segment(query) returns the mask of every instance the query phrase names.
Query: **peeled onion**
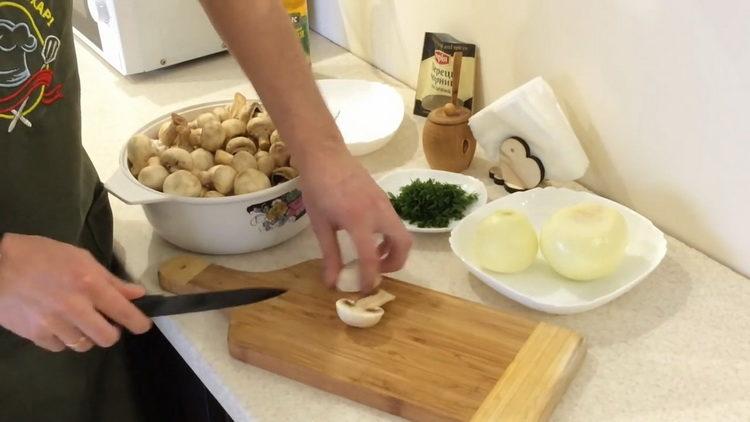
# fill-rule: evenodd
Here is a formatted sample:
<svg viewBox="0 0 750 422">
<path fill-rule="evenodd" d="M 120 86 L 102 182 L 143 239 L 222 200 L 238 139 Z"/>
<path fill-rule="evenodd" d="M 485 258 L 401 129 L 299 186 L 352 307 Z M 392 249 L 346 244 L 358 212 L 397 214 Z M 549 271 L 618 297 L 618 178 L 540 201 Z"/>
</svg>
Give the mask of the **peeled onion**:
<svg viewBox="0 0 750 422">
<path fill-rule="evenodd" d="M 503 273 L 513 273 L 522 271 L 530 266 L 535 260 L 538 250 L 538 242 L 535 230 L 528 219 L 524 214 L 511 210 L 500 210 L 482 220 L 478 225 L 474 239 L 474 253 L 482 267 L 491 271 Z"/>
<path fill-rule="evenodd" d="M 556 272 L 568 278 L 576 280 L 590 280 L 609 275 L 617 269 L 623 259 L 628 241 L 627 225 L 622 215 L 614 209 L 602 205 L 590 203 L 584 203 L 559 210 L 543 226 L 540 237 L 540 245 L 542 253 L 549 264 Z"/>
</svg>

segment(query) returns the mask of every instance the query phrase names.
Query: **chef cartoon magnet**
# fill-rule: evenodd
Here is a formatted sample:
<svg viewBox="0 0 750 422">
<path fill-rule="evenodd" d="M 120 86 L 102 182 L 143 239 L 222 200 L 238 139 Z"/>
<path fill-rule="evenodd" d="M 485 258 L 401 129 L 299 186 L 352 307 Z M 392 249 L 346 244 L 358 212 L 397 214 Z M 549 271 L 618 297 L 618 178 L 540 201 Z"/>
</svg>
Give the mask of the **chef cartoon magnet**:
<svg viewBox="0 0 750 422">
<path fill-rule="evenodd" d="M 63 97 L 63 85 L 54 81 L 54 63 L 62 44 L 55 32 L 60 29 L 55 23 L 53 12 L 41 2 L 26 2 L 0 1 L 3 18 L 0 18 L 0 120 L 7 121 L 7 133 L 13 132 L 19 124 L 28 127 L 32 127 L 31 114 L 43 107 L 51 105 Z"/>
</svg>

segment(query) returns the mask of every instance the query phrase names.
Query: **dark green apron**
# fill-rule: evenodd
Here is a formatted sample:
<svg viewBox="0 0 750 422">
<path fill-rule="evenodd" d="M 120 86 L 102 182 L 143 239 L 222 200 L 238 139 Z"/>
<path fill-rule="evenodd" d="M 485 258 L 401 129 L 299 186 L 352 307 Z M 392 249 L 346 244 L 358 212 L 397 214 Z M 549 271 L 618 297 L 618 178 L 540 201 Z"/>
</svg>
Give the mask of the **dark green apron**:
<svg viewBox="0 0 750 422">
<path fill-rule="evenodd" d="M 5 181 L 0 199 L 0 234 L 8 232 L 41 235 L 86 248 L 104 265 L 110 265 L 112 257 L 112 218 L 107 196 L 88 157 L 82 147 L 80 136 L 80 93 L 71 22 L 72 0 L 24 0 L 8 1 L 0 0 L 0 178 Z M 129 421 L 140 420 L 121 342 L 109 349 L 96 349 L 84 354 L 72 352 L 50 353 L 0 328 L 0 421 Z"/>
</svg>

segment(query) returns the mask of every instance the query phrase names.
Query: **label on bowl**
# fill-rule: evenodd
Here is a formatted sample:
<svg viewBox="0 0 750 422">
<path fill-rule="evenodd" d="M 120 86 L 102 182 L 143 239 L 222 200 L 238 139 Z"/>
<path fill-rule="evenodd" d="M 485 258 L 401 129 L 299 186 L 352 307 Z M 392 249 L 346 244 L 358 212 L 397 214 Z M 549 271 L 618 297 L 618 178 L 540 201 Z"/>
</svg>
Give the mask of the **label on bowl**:
<svg viewBox="0 0 750 422">
<path fill-rule="evenodd" d="M 281 196 L 259 204 L 255 204 L 247 208 L 247 212 L 251 215 L 250 225 L 258 228 L 259 231 L 269 231 L 273 229 L 298 220 L 306 214 L 305 206 L 303 202 L 301 190 L 296 189 Z"/>
</svg>

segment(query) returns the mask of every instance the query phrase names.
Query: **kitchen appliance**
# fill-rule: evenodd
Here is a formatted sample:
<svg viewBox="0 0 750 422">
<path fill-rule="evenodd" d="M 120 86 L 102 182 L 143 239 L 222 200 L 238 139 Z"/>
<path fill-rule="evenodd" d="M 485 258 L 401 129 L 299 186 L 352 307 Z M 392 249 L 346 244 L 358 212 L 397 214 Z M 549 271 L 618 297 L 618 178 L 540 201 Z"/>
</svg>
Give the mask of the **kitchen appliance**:
<svg viewBox="0 0 750 422">
<path fill-rule="evenodd" d="M 284 289 L 258 288 L 250 288 L 225 291 L 168 296 L 160 295 L 146 295 L 131 301 L 134 305 L 146 315 L 152 317 L 205 311 L 247 305 L 273 298 L 284 293 Z"/>
<path fill-rule="evenodd" d="M 137 74 L 223 51 L 225 47 L 209 21 L 198 1 L 168 0 L 151 1 L 147 0 L 73 0 L 73 23 L 75 34 L 113 67 L 123 75 Z"/>
<path fill-rule="evenodd" d="M 179 256 L 163 263 L 158 271 L 162 289 L 180 294 L 251 287 L 268 287 L 288 290 L 283 295 L 257 304 L 231 309 L 227 344 L 233 357 L 261 368 L 411 420 L 428 421 L 450 421 L 543 420 L 547 418 L 574 376 L 585 354 L 583 338 L 566 329 L 508 314 L 495 309 L 387 277 L 383 278 L 381 287 L 396 297 L 385 306 L 385 314 L 377 326 L 364 329 L 346 326 L 337 316 L 335 302 L 341 298 L 356 299 L 357 295 L 327 289 L 320 279 L 321 263 L 318 259 L 268 273 L 249 273 L 218 266 L 194 256 Z"/>
</svg>

